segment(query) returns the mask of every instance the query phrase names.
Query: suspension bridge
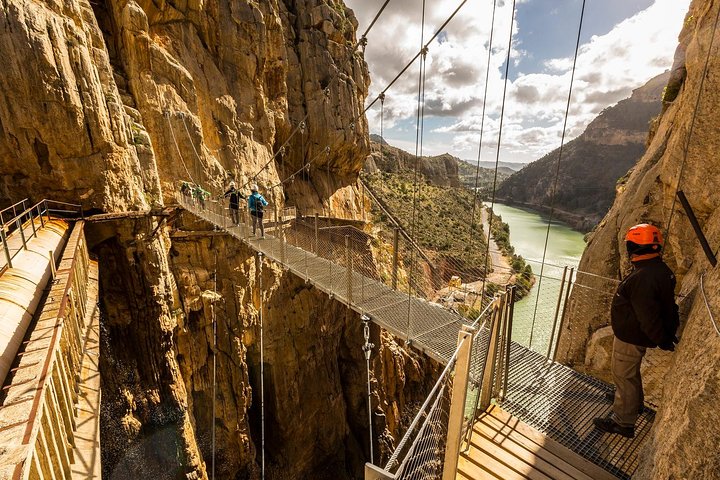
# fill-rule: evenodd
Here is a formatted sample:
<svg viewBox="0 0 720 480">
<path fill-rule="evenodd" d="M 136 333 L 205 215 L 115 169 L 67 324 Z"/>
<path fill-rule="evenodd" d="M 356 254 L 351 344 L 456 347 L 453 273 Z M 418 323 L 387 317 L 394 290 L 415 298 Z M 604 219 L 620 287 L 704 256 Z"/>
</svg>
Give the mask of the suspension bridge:
<svg viewBox="0 0 720 480">
<path fill-rule="evenodd" d="M 389 458 L 372 459 L 372 433 L 366 479 L 630 478 L 638 466 L 638 454 L 654 420 L 655 403 L 647 399 L 632 439 L 604 434 L 593 429 L 591 419 L 610 413 L 612 386 L 553 361 L 563 331 L 572 337 L 573 310 L 582 296 L 608 295 L 578 277 L 563 278 L 555 312 L 538 312 L 554 326 L 546 354 L 536 352 L 512 340 L 514 294 L 512 287 L 489 302 L 484 297 L 484 282 L 480 289 L 463 291 L 480 305 L 481 314 L 471 321 L 436 303 L 434 294 L 445 277 L 416 243 L 417 200 L 421 187 L 415 161 L 412 218 L 405 229 L 396 224 L 394 242 L 389 251 L 360 226 L 338 219 L 302 216 L 285 209 L 272 212 L 264 239 L 252 234 L 249 218 L 234 226 L 220 204 L 178 195 L 177 202 L 184 210 L 247 245 L 262 259 L 278 264 L 418 350 L 446 367 Z M 100 478 L 97 265 L 88 255 L 81 209 L 71 222 L 61 219 L 79 207 L 45 201 L 31 206 L 23 202 L 1 212 L 0 298 L 7 306 L 1 333 L 3 390 L 0 396 L 0 478 Z M 463 0 L 429 39 L 425 39 L 424 12 L 419 51 L 388 85 L 347 125 L 351 129 L 379 100 L 382 138 L 385 94 L 415 62 L 419 60 L 416 158 L 422 157 L 427 49 L 468 1 Z M 306 114 L 265 165 L 245 183 L 254 182 L 299 134 L 303 157 L 311 159 L 271 189 L 308 174 L 324 154 L 329 177 L 329 156 L 343 137 L 312 155 L 305 150 Z M 499 161 L 515 7 L 513 3 L 496 152 Z M 386 0 L 343 64 L 351 61 L 358 47 L 366 45 L 368 33 L 388 4 Z M 177 152 L 188 177 L 196 185 L 176 140 L 169 111 L 165 113 Z M 564 126 L 552 191 L 556 191 L 565 135 Z M 495 5 L 494 1 L 488 56 L 494 45 Z M 484 99 L 478 158 L 484 141 L 485 103 Z M 338 75 L 332 75 L 324 91 L 326 100 Z M 564 119 L 569 109 L 575 70 L 574 64 Z M 545 263 L 543 259 L 536 289 L 540 295 Z M 458 265 L 444 270 L 475 276 Z M 198 149 L 191 143 L 197 161 L 202 164 Z M 578 31 L 578 46 L 584 10 L 584 1 Z M 474 201 L 470 222 L 477 220 Z M 489 271 L 487 263 L 481 273 L 485 278 Z M 366 342 L 368 361 L 373 354 Z M 214 430 L 212 472 L 214 478 Z M 385 255 L 393 259 L 377 262 Z"/>
<path fill-rule="evenodd" d="M 553 361 L 551 354 L 540 354 L 512 341 L 512 301 L 507 293 L 499 308 L 496 302 L 488 304 L 478 318 L 472 321 L 414 294 L 412 284 L 394 288 L 392 284 L 398 273 L 381 278 L 368 234 L 354 226 L 343 225 L 340 219 L 322 219 L 316 217 L 298 217 L 293 210 L 276 209 L 268 215 L 265 236 L 253 232 L 247 215 L 237 226 L 231 222 L 229 214 L 219 202 L 199 202 L 189 196 L 177 195 L 177 203 L 188 212 L 242 242 L 264 259 L 276 263 L 394 335 L 449 368 L 436 385 L 434 401 L 427 404 L 443 411 L 437 425 L 427 423 L 435 412 L 420 410 L 416 431 L 408 430 L 409 438 L 397 448 L 404 458 L 392 458 L 380 475 L 367 478 L 436 478 L 416 473 L 439 463 L 437 456 L 444 451 L 444 446 L 428 449 L 428 430 L 434 431 L 430 437 L 444 440 L 449 420 L 447 392 L 451 387 L 458 350 L 458 332 L 468 328 L 477 328 L 468 366 L 471 394 L 463 411 L 466 432 L 479 431 L 477 438 L 487 440 L 489 427 L 502 425 L 523 438 L 512 437 L 506 441 L 516 447 L 514 452 L 488 463 L 486 449 L 501 448 L 479 445 L 477 440 L 468 443 L 471 452 L 477 450 L 480 461 L 465 453 L 460 465 L 466 472 L 466 478 L 476 478 L 476 469 L 489 470 L 483 478 L 521 478 L 529 460 L 548 463 L 541 456 L 562 453 L 559 463 L 571 465 L 568 471 L 596 472 L 589 478 L 629 478 L 637 467 L 638 453 L 654 419 L 652 404 L 644 408 L 633 439 L 600 433 L 592 427 L 592 418 L 609 414 L 613 389 L 610 385 Z M 551 453 L 527 450 L 527 441 L 542 438 Z M 553 476 L 538 470 L 539 474 L 527 478 L 585 478 L 589 477 Z M 430 449 L 435 456 L 413 465 L 413 455 L 428 455 Z M 516 472 L 516 477 L 491 476 L 504 469 Z M 571 288 L 582 290 L 585 286 L 575 281 Z M 500 405 L 490 410 L 491 398 Z M 519 426 L 516 430 L 507 426 L 514 422 Z M 519 458 L 518 447 L 525 454 Z M 569 283 L 564 295 L 569 295 Z M 478 404 L 473 409 L 471 399 Z"/>
</svg>

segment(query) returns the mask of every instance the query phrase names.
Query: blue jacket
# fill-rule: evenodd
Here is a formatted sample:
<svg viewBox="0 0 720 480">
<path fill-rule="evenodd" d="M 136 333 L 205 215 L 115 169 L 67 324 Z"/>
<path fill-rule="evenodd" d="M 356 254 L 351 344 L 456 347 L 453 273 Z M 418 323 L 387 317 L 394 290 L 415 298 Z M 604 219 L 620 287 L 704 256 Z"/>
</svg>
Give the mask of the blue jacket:
<svg viewBox="0 0 720 480">
<path fill-rule="evenodd" d="M 248 206 L 250 211 L 253 212 L 263 211 L 264 207 L 268 205 L 268 203 L 262 195 L 257 192 L 253 192 L 251 196 L 248 199 Z M 259 209 L 258 206 L 258 201 L 259 203 Z"/>
</svg>

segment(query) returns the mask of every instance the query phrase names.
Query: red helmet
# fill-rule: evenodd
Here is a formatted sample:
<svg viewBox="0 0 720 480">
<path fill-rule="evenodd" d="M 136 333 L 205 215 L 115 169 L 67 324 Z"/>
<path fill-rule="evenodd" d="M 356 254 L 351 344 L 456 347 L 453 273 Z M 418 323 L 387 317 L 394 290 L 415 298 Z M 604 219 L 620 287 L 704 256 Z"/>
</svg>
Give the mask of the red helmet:
<svg viewBox="0 0 720 480">
<path fill-rule="evenodd" d="M 658 228 L 650 224 L 638 224 L 629 229 L 625 237 L 627 251 L 631 255 L 636 255 L 652 253 L 658 253 L 662 250 L 663 239 L 662 234 Z"/>
</svg>

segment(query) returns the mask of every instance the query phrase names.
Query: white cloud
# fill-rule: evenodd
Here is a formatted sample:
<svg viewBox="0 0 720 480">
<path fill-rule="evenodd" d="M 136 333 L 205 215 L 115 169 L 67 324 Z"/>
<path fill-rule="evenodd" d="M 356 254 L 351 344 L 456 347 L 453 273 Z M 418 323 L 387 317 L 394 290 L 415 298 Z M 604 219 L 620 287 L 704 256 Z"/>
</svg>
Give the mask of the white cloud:
<svg viewBox="0 0 720 480">
<path fill-rule="evenodd" d="M 690 0 L 656 0 L 652 6 L 617 25 L 607 34 L 593 37 L 580 47 L 568 121 L 568 140 L 581 133 L 585 126 L 604 108 L 630 95 L 631 91 L 670 67 L 679 32 Z M 430 45 L 426 68 L 425 114 L 443 119 L 443 126 L 435 128 L 434 144 L 429 141 L 425 150 L 439 154 L 451 147 L 451 153 L 464 158 L 473 158 L 477 153 L 492 4 L 468 3 L 446 28 L 442 42 Z M 526 161 L 537 158 L 559 146 L 571 74 L 572 58 L 549 58 L 542 62 L 543 71 L 520 74 L 509 85 L 504 120 L 501 157 L 508 156 Z M 420 9 L 418 0 L 393 0 L 370 34 L 366 55 L 372 76 L 371 99 L 375 97 L 420 48 Z M 488 92 L 483 149 L 493 147 L 497 142 L 503 85 L 502 68 L 506 55 L 512 1 L 498 2 Z M 385 107 L 385 128 L 390 129 L 402 120 L 415 118 L 417 110 L 418 64 L 416 64 L 388 91 Z M 461 0 L 438 0 L 427 4 L 425 38 L 427 39 L 457 6 Z M 375 14 L 381 3 L 364 0 L 345 0 L 358 15 L 362 29 Z M 379 103 L 367 114 L 371 125 L 379 125 Z M 511 56 L 516 62 L 527 53 L 514 47 Z M 438 135 L 448 137 L 442 141 L 437 140 Z"/>
</svg>

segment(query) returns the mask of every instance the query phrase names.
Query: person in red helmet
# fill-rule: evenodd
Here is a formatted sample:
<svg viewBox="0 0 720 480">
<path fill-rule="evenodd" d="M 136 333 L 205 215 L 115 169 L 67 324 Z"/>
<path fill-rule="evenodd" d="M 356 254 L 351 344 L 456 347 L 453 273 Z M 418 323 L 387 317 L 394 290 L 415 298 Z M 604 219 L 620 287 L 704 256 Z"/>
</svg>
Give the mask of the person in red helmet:
<svg viewBox="0 0 720 480">
<path fill-rule="evenodd" d="M 634 437 L 634 424 L 644 407 L 644 399 L 640 367 L 647 348 L 659 348 L 672 352 L 677 341 L 676 332 L 679 325 L 678 308 L 674 299 L 675 277 L 672 271 L 662 260 L 663 237 L 659 229 L 651 224 L 639 224 L 630 228 L 625 237 L 626 248 L 634 269 L 618 286 L 611 307 L 611 323 L 614 335 L 611 370 L 616 387 L 611 415 L 606 418 L 595 418 L 594 423 L 597 429 L 605 432 L 619 434 L 626 437 Z"/>
</svg>

